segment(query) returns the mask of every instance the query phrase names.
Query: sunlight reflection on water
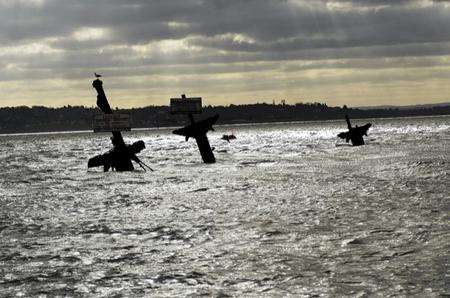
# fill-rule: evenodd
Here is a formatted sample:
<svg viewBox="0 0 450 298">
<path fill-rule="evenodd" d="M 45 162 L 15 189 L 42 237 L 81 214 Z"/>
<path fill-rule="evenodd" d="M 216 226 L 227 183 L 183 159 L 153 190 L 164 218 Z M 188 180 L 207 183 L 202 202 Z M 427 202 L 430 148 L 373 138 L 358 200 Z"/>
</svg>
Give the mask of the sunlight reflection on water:
<svg viewBox="0 0 450 298">
<path fill-rule="evenodd" d="M 184 142 L 183 138 L 170 134 L 170 130 L 142 130 L 124 134 L 127 142 L 144 139 L 147 147 L 139 156 L 157 172 L 102 173 L 100 169 L 86 170 L 87 159 L 110 147 L 108 134 L 75 133 L 67 134 L 0 136 L 1 195 L 0 224 L 0 295 L 99 296 L 116 295 L 138 296 L 235 295 L 379 295 L 432 296 L 448 294 L 445 284 L 445 266 L 449 236 L 448 219 L 450 117 L 445 117 L 397 119 L 371 119 L 373 126 L 367 138 L 367 147 L 347 147 L 334 136 L 346 126 L 344 121 L 228 126 L 220 126 L 209 135 L 218 163 L 211 165 L 202 164 L 194 141 Z M 220 140 L 221 134 L 235 131 L 238 139 L 230 143 Z"/>
</svg>

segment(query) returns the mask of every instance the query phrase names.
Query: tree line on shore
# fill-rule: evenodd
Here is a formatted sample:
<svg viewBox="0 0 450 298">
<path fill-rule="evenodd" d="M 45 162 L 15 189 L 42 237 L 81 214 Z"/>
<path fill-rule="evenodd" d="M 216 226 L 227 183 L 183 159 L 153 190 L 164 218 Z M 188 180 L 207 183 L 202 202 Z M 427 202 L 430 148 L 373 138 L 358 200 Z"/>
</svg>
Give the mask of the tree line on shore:
<svg viewBox="0 0 450 298">
<path fill-rule="evenodd" d="M 197 118 L 201 118 L 220 113 L 218 124 L 256 123 L 265 122 L 304 121 L 343 119 L 344 115 L 348 114 L 352 119 L 363 118 L 398 117 L 444 115 L 450 115 L 450 105 L 436 106 L 420 106 L 409 108 L 377 108 L 365 109 L 341 107 L 331 107 L 321 103 L 273 104 L 260 103 L 256 104 L 221 106 L 208 106 L 204 107 L 202 115 Z M 56 108 L 37 106 L 30 107 L 20 106 L 18 107 L 8 107 L 0 108 L 0 133 L 16 133 L 62 131 L 87 130 L 92 129 L 92 122 L 94 115 L 101 112 L 96 108 L 80 106 L 67 106 Z M 117 113 L 127 113 L 131 115 L 132 128 L 145 128 L 178 126 L 186 124 L 186 117 L 182 115 L 171 115 L 169 106 L 150 106 L 141 108 L 123 109 L 117 109 Z"/>
</svg>

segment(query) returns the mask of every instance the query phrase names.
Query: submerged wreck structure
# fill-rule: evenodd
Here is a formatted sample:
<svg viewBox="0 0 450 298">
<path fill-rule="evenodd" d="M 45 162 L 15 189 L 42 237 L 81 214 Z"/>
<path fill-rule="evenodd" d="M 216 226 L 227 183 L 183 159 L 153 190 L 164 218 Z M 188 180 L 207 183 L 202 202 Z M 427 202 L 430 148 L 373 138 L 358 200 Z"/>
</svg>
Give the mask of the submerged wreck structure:
<svg viewBox="0 0 450 298">
<path fill-rule="evenodd" d="M 214 131 L 213 126 L 217 121 L 219 117 L 218 114 L 203 120 L 196 123 L 192 113 L 201 113 L 202 109 L 201 98 L 187 98 L 184 94 L 179 98 L 172 98 L 170 102 L 171 114 L 187 114 L 190 121 L 190 124 L 182 128 L 174 130 L 173 134 L 184 136 L 187 142 L 191 137 L 196 140 L 202 159 L 204 163 L 215 163 L 215 157 L 213 153 L 213 150 L 210 145 L 207 136 L 207 131 Z"/>
<path fill-rule="evenodd" d="M 102 86 L 103 82 L 98 78 L 102 75 L 95 74 L 96 78 L 93 82 L 93 86 L 97 92 L 97 106 L 105 115 L 101 115 L 101 119 L 106 125 L 101 129 L 97 129 L 94 124 L 94 132 L 103 131 L 111 131 L 112 135 L 111 140 L 113 148 L 107 152 L 96 156 L 89 159 L 88 164 L 88 168 L 103 166 L 104 173 L 110 170 L 121 171 L 132 171 L 134 168 L 132 161 L 136 162 L 139 166 L 145 170 L 148 169 L 153 170 L 144 163 L 135 155 L 145 149 L 145 143 L 141 140 L 129 145 L 125 143 L 120 130 L 121 125 L 114 125 L 114 120 L 123 120 L 122 114 L 114 114 L 110 106 Z M 130 130 L 129 125 L 129 116 L 128 119 L 128 124 L 122 127 L 125 130 Z"/>
<path fill-rule="evenodd" d="M 233 134 L 228 134 L 230 135 L 225 134 L 220 138 L 223 140 L 228 141 L 226 142 L 230 143 L 230 140 L 235 140 L 236 138 L 237 137 Z"/>
<path fill-rule="evenodd" d="M 360 127 L 357 125 L 354 127 L 352 127 L 351 123 L 348 116 L 346 115 L 345 114 L 346 123 L 347 121 L 348 131 L 346 132 L 342 132 L 337 135 L 337 136 L 342 139 L 346 139 L 347 144 L 350 140 L 353 146 L 357 146 L 364 145 L 365 143 L 363 138 L 364 134 L 366 137 L 368 129 L 373 125 L 370 123 L 368 123 Z"/>
</svg>

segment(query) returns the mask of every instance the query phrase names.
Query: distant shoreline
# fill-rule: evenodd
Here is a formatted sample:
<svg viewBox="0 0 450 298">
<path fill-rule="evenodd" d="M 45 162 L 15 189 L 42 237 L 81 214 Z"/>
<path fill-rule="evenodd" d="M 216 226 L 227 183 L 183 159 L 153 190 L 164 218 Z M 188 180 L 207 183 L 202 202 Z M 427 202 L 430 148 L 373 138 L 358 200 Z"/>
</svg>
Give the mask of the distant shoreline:
<svg viewBox="0 0 450 298">
<path fill-rule="evenodd" d="M 450 115 L 450 105 L 438 106 L 419 106 L 411 109 L 399 108 L 377 109 L 363 109 L 343 107 L 330 107 L 322 103 L 298 103 L 293 105 L 285 104 L 269 104 L 263 103 L 259 104 L 220 106 L 204 106 L 202 116 L 195 115 L 196 120 L 217 114 L 221 115 L 217 123 L 230 125 L 237 124 L 268 123 L 302 121 L 323 121 L 344 119 L 344 115 L 348 115 L 352 119 L 390 118 L 420 116 Z M 68 106 L 60 108 L 52 108 L 36 106 L 30 107 L 0 108 L 0 134 L 36 133 L 78 131 L 89 131 L 92 127 L 92 122 L 95 115 L 101 113 L 100 109 L 80 106 Z M 117 112 L 130 114 L 131 120 L 131 127 L 138 129 L 179 127 L 186 124 L 188 118 L 184 115 L 171 115 L 169 106 L 151 106 L 143 108 L 123 109 L 116 109 Z"/>
<path fill-rule="evenodd" d="M 216 125 L 215 127 L 237 127 L 250 126 L 254 125 L 256 126 L 271 125 L 296 124 L 319 123 L 327 122 L 325 123 L 338 122 L 342 121 L 345 124 L 343 119 L 329 119 L 327 120 L 310 120 L 284 121 L 264 122 L 242 123 L 229 123 L 231 124 L 224 123 Z M 92 129 L 90 130 L 72 130 L 32 132 L 6 133 L 0 133 L 0 137 L 23 136 L 55 135 L 64 134 L 82 134 L 93 133 Z M 444 114 L 442 115 L 435 115 L 394 117 L 382 117 L 360 118 L 353 118 L 359 121 L 375 119 L 385 120 L 394 119 L 405 119 L 412 118 L 410 119 L 425 118 L 431 118 L 450 117 L 450 114 Z M 131 132 L 149 131 L 168 130 L 179 128 L 178 126 L 169 126 L 165 127 L 154 127 L 132 128 Z M 103 134 L 109 134 L 104 132 Z"/>
</svg>

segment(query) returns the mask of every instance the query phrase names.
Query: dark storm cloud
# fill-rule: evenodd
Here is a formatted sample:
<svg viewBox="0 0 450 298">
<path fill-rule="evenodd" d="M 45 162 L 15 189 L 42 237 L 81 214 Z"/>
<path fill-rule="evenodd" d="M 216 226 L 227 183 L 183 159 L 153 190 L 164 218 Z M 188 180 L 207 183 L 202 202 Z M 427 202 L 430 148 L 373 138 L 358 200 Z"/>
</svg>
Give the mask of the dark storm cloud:
<svg viewBox="0 0 450 298">
<path fill-rule="evenodd" d="M 193 75 L 284 71 L 288 73 L 329 68 L 346 69 L 369 69 L 399 67 L 435 67 L 440 61 L 433 58 L 450 54 L 450 1 L 406 0 L 230 0 L 0 0 L 0 81 L 66 78 L 71 79 L 84 78 L 92 73 L 92 69 L 123 79 L 115 84 L 129 87 L 128 76 L 143 76 L 188 74 Z M 221 79 L 214 81 L 232 89 L 232 83 L 240 87 L 239 79 Z M 310 61 L 309 65 L 291 66 L 294 61 Z M 434 61 L 429 66 L 426 61 Z M 163 86 L 156 81 L 155 86 Z"/>
<path fill-rule="evenodd" d="M 364 46 L 399 43 L 446 41 L 450 40 L 450 35 L 447 29 L 450 24 L 450 8 L 443 6 L 444 1 L 435 1 L 435 5 L 423 6 L 417 1 L 391 1 L 375 0 L 341 1 L 245 0 L 167 0 L 145 1 L 135 0 L 129 1 L 107 0 L 86 1 L 76 0 L 49 0 L 34 4 L 29 4 L 25 1 L 3 7 L 0 12 L 0 23 L 2 28 L 0 39 L 3 43 L 14 42 L 26 39 L 37 39 L 47 37 L 64 37 L 82 27 L 98 27 L 111 29 L 115 43 L 132 44 L 142 44 L 155 40 L 183 38 L 189 36 L 198 36 L 199 45 L 209 44 L 207 40 L 202 43 L 202 38 L 217 38 L 226 33 L 243 34 L 256 40 L 258 44 L 254 48 L 259 51 L 269 47 L 287 47 L 292 44 L 296 50 L 295 42 L 301 43 L 302 47 L 317 48 L 327 47 Z M 214 47 L 223 47 L 227 50 L 239 50 L 239 44 L 245 50 L 250 47 L 244 43 L 235 43 L 234 48 L 222 41 L 224 45 L 217 42 Z M 376 10 L 355 11 L 351 8 L 369 7 L 385 5 Z M 341 10 L 333 9 L 333 4 L 350 4 L 350 9 Z M 184 24 L 184 26 L 171 26 L 171 24 Z"/>
<path fill-rule="evenodd" d="M 204 52 L 200 54 L 190 55 L 183 55 L 176 57 L 171 57 L 170 65 L 197 65 L 217 63 L 223 64 L 265 61 L 316 60 L 363 58 L 368 59 L 383 57 L 404 57 L 406 52 L 415 57 L 447 55 L 450 51 L 450 43 L 428 43 L 426 44 L 416 44 L 385 46 L 374 46 L 369 48 L 319 49 L 299 51 L 281 52 L 261 52 L 248 54 L 244 54 L 231 52 L 226 53 Z M 28 58 L 20 58 L 21 61 L 27 64 L 29 68 L 43 68 L 48 67 L 62 71 L 66 68 L 85 68 L 89 67 L 93 68 L 114 67 L 137 67 L 159 65 L 167 65 L 167 61 L 157 56 L 144 57 L 138 56 L 132 49 L 126 48 L 113 49 L 105 50 L 100 54 L 93 50 L 65 52 L 59 55 L 48 54 L 41 59 L 36 59 L 32 56 Z"/>
</svg>

